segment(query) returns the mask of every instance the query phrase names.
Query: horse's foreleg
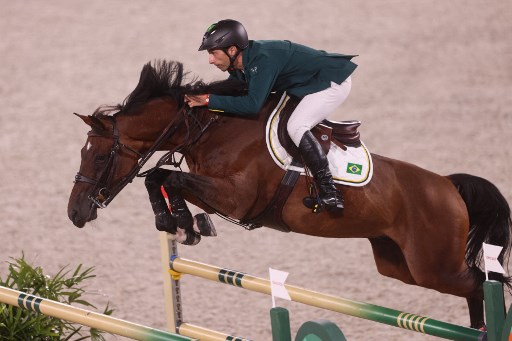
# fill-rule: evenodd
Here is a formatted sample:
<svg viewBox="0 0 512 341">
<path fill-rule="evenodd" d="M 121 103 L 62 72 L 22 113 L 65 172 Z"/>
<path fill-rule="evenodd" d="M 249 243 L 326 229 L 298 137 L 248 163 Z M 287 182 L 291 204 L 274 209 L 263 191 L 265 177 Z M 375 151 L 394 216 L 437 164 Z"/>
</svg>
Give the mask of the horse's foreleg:
<svg viewBox="0 0 512 341">
<path fill-rule="evenodd" d="M 151 180 L 162 185 L 169 196 L 169 200 L 171 208 L 171 217 L 176 218 L 177 230 L 178 236 L 182 231 L 187 233 L 187 237 L 184 241 L 178 240 L 183 243 L 198 243 L 200 235 L 207 236 L 215 236 L 216 232 L 212 222 L 207 214 L 203 213 L 196 215 L 193 220 L 190 212 L 187 207 L 185 200 L 201 208 L 209 213 L 219 211 L 224 214 L 237 218 L 242 217 L 246 215 L 249 204 L 240 204 L 243 202 L 252 202 L 249 200 L 240 200 L 247 197 L 247 193 L 243 198 L 237 198 L 235 183 L 228 178 L 216 178 L 181 172 L 162 169 L 157 169 L 150 176 Z"/>
<path fill-rule="evenodd" d="M 170 176 L 165 179 L 164 185 L 176 189 L 189 202 L 197 206 L 210 213 L 217 211 L 236 218 L 244 217 L 247 212 L 248 207 L 242 203 L 249 201 L 244 198 L 237 198 L 236 193 L 236 188 L 235 183 L 225 178 L 214 178 L 193 174 L 181 172 L 173 172 Z M 245 195 L 248 196 L 247 192 Z"/>
<path fill-rule="evenodd" d="M 201 235 L 193 229 L 194 223 L 192 215 L 185 201 L 181 196 L 178 190 L 167 185 L 164 180 L 163 186 L 169 197 L 169 203 L 171 210 L 171 215 L 177 222 L 176 240 L 185 245 L 196 245 L 201 240 Z"/>
<path fill-rule="evenodd" d="M 151 204 L 155 215 L 155 223 L 158 230 L 168 232 L 176 236 L 176 240 L 182 244 L 191 245 L 197 244 L 201 240 L 201 235 L 206 236 L 215 236 L 216 232 L 212 222 L 207 214 L 201 213 L 193 217 L 181 195 L 179 189 L 169 185 L 171 183 L 165 180 L 174 172 L 163 169 L 158 169 L 147 176 L 145 183 L 150 199 Z M 170 212 L 161 190 L 162 185 L 169 196 L 169 203 L 171 210 Z"/>
<path fill-rule="evenodd" d="M 146 177 L 145 185 L 148 192 L 150 201 L 155 217 L 155 225 L 158 230 L 170 233 L 174 235 L 177 231 L 177 222 L 170 212 L 166 201 L 161 191 L 161 187 L 166 175 L 161 172 L 155 171 Z"/>
</svg>

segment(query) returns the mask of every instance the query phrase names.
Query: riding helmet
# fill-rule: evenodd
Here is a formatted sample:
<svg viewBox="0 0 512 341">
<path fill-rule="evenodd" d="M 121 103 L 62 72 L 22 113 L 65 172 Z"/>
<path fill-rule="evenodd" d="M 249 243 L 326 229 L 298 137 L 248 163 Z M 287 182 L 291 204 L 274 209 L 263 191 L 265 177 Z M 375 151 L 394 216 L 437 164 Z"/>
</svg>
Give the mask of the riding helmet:
<svg viewBox="0 0 512 341">
<path fill-rule="evenodd" d="M 199 51 L 214 49 L 225 49 L 233 45 L 237 46 L 239 49 L 243 50 L 248 47 L 249 43 L 247 33 L 243 25 L 238 21 L 229 19 L 225 19 L 213 24 L 209 26 L 204 35 L 201 46 L 199 47 Z"/>
</svg>

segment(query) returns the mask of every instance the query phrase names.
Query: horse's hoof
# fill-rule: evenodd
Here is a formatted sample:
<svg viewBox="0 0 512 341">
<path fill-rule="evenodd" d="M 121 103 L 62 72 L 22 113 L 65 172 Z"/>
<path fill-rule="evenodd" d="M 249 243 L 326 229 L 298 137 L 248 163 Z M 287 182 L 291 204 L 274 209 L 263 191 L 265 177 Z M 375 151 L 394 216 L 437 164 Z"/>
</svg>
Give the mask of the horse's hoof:
<svg viewBox="0 0 512 341">
<path fill-rule="evenodd" d="M 200 213 L 200 214 L 195 215 L 195 226 L 194 230 L 198 232 L 202 236 L 217 236 L 216 230 L 212 221 L 208 214 L 204 213 Z"/>
<path fill-rule="evenodd" d="M 200 241 L 202 236 L 194 231 L 186 230 L 187 229 L 178 228 L 176 233 L 175 236 L 175 240 L 180 243 L 184 245 L 188 245 L 190 246 L 197 245 Z"/>
</svg>

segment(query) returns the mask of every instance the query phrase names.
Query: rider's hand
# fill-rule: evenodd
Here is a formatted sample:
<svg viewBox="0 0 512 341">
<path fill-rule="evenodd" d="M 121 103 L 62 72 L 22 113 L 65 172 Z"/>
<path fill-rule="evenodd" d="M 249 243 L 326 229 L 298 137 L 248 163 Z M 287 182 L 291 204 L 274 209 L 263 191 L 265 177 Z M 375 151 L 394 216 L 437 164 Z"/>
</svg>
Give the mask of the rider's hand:
<svg viewBox="0 0 512 341">
<path fill-rule="evenodd" d="M 208 102 L 209 95 L 205 94 L 201 94 L 203 95 L 185 95 L 184 99 L 187 104 L 191 107 L 200 106 L 205 106 L 209 103 Z"/>
</svg>

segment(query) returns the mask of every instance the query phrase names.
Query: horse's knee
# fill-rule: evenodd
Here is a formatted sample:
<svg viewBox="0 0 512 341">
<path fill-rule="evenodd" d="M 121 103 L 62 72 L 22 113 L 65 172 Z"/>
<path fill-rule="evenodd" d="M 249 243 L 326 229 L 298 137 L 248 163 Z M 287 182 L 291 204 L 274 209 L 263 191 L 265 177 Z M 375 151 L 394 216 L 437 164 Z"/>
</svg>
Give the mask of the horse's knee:
<svg viewBox="0 0 512 341">
<path fill-rule="evenodd" d="M 167 174 L 163 180 L 162 183 L 166 191 L 173 192 L 179 191 L 183 186 L 184 180 L 181 172 L 172 171 L 168 171 L 171 172 Z"/>
<path fill-rule="evenodd" d="M 146 177 L 144 183 L 148 191 L 152 191 L 156 188 L 158 188 L 159 189 L 161 185 L 162 184 L 155 180 L 157 179 Z"/>
<path fill-rule="evenodd" d="M 151 205 L 155 215 L 159 215 L 168 212 L 167 205 L 160 188 L 161 186 L 155 182 L 149 181 L 145 182 L 146 187 L 149 197 Z"/>
<path fill-rule="evenodd" d="M 155 169 L 147 175 L 145 179 L 145 183 L 146 187 L 149 186 L 161 186 L 164 182 L 166 178 L 170 176 L 174 172 L 170 170 L 158 168 L 159 169 Z"/>
</svg>

